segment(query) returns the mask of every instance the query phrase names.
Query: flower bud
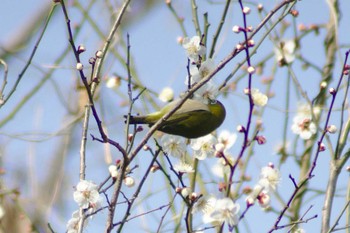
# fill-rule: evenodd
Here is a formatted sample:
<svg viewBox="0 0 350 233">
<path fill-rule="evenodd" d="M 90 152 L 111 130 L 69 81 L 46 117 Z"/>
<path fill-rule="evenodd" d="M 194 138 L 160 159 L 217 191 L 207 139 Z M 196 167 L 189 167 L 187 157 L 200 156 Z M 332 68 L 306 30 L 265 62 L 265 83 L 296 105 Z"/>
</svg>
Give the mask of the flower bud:
<svg viewBox="0 0 350 233">
<path fill-rule="evenodd" d="M 247 69 L 248 73 L 250 74 L 254 74 L 255 72 L 255 68 L 253 66 L 249 66 Z"/>
<path fill-rule="evenodd" d="M 79 71 L 83 70 L 83 64 L 81 63 L 77 63 L 76 65 L 76 69 Z"/>
<path fill-rule="evenodd" d="M 254 40 L 252 39 L 250 39 L 250 41 L 249 39 L 247 43 L 249 47 L 253 47 L 255 44 Z"/>
<path fill-rule="evenodd" d="M 244 126 L 240 125 L 238 125 L 236 129 L 237 129 L 237 131 L 241 133 L 245 132 L 245 130 Z"/>
<path fill-rule="evenodd" d="M 100 50 L 98 50 L 95 54 L 96 57 L 98 58 L 102 58 L 103 54 L 104 53 Z"/>
<path fill-rule="evenodd" d="M 154 173 L 158 170 L 159 170 L 159 166 L 157 165 L 153 165 L 150 170 L 153 174 Z"/>
<path fill-rule="evenodd" d="M 186 198 L 188 197 L 191 191 L 191 188 L 187 187 L 183 188 L 181 190 L 181 195 Z"/>
<path fill-rule="evenodd" d="M 328 126 L 327 127 L 327 132 L 331 133 L 332 134 L 336 133 L 337 129 L 338 128 L 334 125 L 330 125 Z"/>
<path fill-rule="evenodd" d="M 242 28 L 240 26 L 236 25 L 234 26 L 233 26 L 232 30 L 234 33 L 238 33 L 241 32 Z"/>
<path fill-rule="evenodd" d="M 133 178 L 131 177 L 125 177 L 124 180 L 125 185 L 128 187 L 133 187 L 135 184 L 135 182 Z"/>
<path fill-rule="evenodd" d="M 297 17 L 299 14 L 300 13 L 296 10 L 291 10 L 290 12 L 292 16 Z"/>
<path fill-rule="evenodd" d="M 77 51 L 79 54 L 85 52 L 86 50 L 85 46 L 83 45 L 79 45 Z"/>
<path fill-rule="evenodd" d="M 143 146 L 143 150 L 146 151 L 148 151 L 150 148 L 147 144 Z"/>
<path fill-rule="evenodd" d="M 236 45 L 236 49 L 239 50 L 245 49 L 244 48 L 244 46 L 243 45 L 239 43 L 239 44 Z"/>
<path fill-rule="evenodd" d="M 251 10 L 250 9 L 249 7 L 244 7 L 242 11 L 243 13 L 247 15 L 248 14 L 249 14 Z"/>
<path fill-rule="evenodd" d="M 324 144 L 325 143 L 320 143 L 319 146 L 319 152 L 322 152 L 326 150 L 326 148 Z"/>
<path fill-rule="evenodd" d="M 327 82 L 326 81 L 322 81 L 320 84 L 320 88 L 323 89 L 327 87 Z"/>
<path fill-rule="evenodd" d="M 258 143 L 260 145 L 262 145 L 266 143 L 266 138 L 263 136 L 256 136 L 255 139 Z"/>
<path fill-rule="evenodd" d="M 334 88 L 330 88 L 329 91 L 329 93 L 333 95 L 336 94 L 336 90 Z"/>
</svg>

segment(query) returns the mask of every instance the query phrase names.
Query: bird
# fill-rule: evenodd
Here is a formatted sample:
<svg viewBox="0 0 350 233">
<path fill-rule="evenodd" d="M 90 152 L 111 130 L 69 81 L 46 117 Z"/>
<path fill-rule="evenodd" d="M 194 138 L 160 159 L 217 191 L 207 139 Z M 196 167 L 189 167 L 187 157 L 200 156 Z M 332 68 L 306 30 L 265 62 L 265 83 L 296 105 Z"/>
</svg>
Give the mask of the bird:
<svg viewBox="0 0 350 233">
<path fill-rule="evenodd" d="M 225 108 L 221 102 L 217 100 L 209 100 L 207 105 L 201 101 L 192 99 L 187 99 L 180 108 L 163 123 L 158 130 L 167 134 L 176 135 L 191 139 L 204 136 L 212 132 L 222 124 L 225 118 L 226 114 Z M 151 127 L 154 124 L 177 105 L 181 99 L 170 102 L 158 111 L 142 116 L 130 116 L 129 124 L 147 124 Z"/>
</svg>

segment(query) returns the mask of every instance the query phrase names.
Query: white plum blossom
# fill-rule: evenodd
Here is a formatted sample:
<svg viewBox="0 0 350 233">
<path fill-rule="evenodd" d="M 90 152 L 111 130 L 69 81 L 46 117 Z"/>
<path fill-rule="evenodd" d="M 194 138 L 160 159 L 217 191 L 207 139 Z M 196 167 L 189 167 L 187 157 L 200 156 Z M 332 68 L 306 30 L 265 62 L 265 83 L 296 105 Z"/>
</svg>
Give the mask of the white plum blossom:
<svg viewBox="0 0 350 233">
<path fill-rule="evenodd" d="M 221 199 L 217 199 L 214 206 L 214 210 L 209 214 L 209 218 L 206 218 L 206 220 L 210 220 L 213 224 L 226 222 L 230 227 L 232 227 L 238 224 L 238 213 L 240 208 L 239 204 L 236 204 L 232 199 L 228 198 L 225 198 Z"/>
<path fill-rule="evenodd" d="M 209 81 L 196 91 L 193 98 L 194 99 L 198 100 L 206 104 L 208 104 L 208 101 L 211 100 L 215 100 L 219 93 L 218 87 L 214 82 L 210 81 Z"/>
<path fill-rule="evenodd" d="M 291 127 L 292 131 L 303 139 L 306 140 L 310 139 L 317 131 L 317 128 L 315 124 L 312 120 L 311 109 L 309 108 L 311 107 L 306 104 L 300 104 L 298 108 L 297 113 L 293 119 L 293 123 Z M 320 113 L 320 109 L 317 107 L 313 107 L 313 111 L 316 116 Z"/>
<path fill-rule="evenodd" d="M 165 135 L 162 136 L 161 141 L 162 147 L 165 152 L 175 157 L 181 157 L 185 155 L 186 151 L 186 147 L 185 140 L 183 137 L 165 134 Z"/>
<path fill-rule="evenodd" d="M 194 37 L 190 38 L 187 37 L 183 39 L 182 44 L 183 47 L 186 51 L 186 53 L 189 59 L 194 62 L 198 62 L 199 60 L 199 56 L 201 56 L 205 55 L 206 51 L 206 50 L 205 46 L 201 45 L 201 38 L 198 36 L 192 36 Z"/>
<path fill-rule="evenodd" d="M 235 133 L 231 133 L 231 132 L 227 130 L 224 130 L 220 132 L 218 136 L 218 142 L 223 144 L 226 150 L 230 149 L 234 144 L 235 143 L 237 138 L 237 134 Z"/>
<path fill-rule="evenodd" d="M 109 166 L 108 169 L 111 176 L 111 177 L 116 178 L 118 174 L 118 167 L 115 165 L 113 164 Z"/>
<path fill-rule="evenodd" d="M 174 92 L 172 88 L 170 87 L 167 87 L 163 88 L 158 97 L 162 102 L 169 102 L 173 100 L 174 98 Z"/>
<path fill-rule="evenodd" d="M 281 177 L 280 173 L 278 169 L 273 167 L 274 166 L 266 166 L 261 169 L 260 178 L 258 184 L 262 186 L 266 192 L 268 192 L 272 189 L 273 190 L 275 190 L 281 179 Z"/>
<path fill-rule="evenodd" d="M 79 207 L 84 208 L 84 209 L 92 207 L 93 208 L 97 208 L 99 207 L 101 203 L 101 199 L 100 195 L 98 191 L 98 186 L 92 182 L 90 181 L 85 180 L 81 180 L 76 187 L 76 191 L 73 193 L 74 201 L 78 203 Z"/>
<path fill-rule="evenodd" d="M 214 146 L 217 142 L 217 140 L 212 134 L 208 134 L 208 135 L 195 139 L 191 140 L 191 147 L 194 151 L 194 156 L 199 160 L 203 160 L 207 158 L 209 156 L 214 156 L 215 152 L 215 150 Z"/>
<path fill-rule="evenodd" d="M 317 130 L 316 126 L 314 122 L 312 122 L 311 118 L 308 118 L 297 116 L 293 118 L 293 124 L 291 128 L 293 132 L 294 133 L 299 135 L 301 139 L 307 140 L 311 138 L 317 131 Z"/>
<path fill-rule="evenodd" d="M 252 90 L 251 88 L 251 94 L 254 104 L 258 106 L 264 106 L 266 105 L 268 101 L 268 97 L 264 94 L 259 91 L 259 89 L 257 89 L 253 88 Z"/>
<path fill-rule="evenodd" d="M 191 84 L 197 83 L 198 82 L 212 72 L 216 67 L 216 66 L 213 59 L 207 59 L 206 61 L 202 62 L 200 68 L 198 69 L 196 65 L 192 65 L 190 68 L 191 80 Z M 188 83 L 188 79 L 187 79 L 185 84 L 187 85 Z"/>
<path fill-rule="evenodd" d="M 72 218 L 68 220 L 66 227 L 67 227 L 67 233 L 78 233 L 79 222 L 80 218 L 79 214 L 79 210 L 78 210 L 74 212 L 73 211 Z"/>
<path fill-rule="evenodd" d="M 191 213 L 194 214 L 198 212 L 200 212 L 204 214 L 204 215 L 208 215 L 214 211 L 214 207 L 216 202 L 216 198 L 214 196 L 210 195 L 206 196 L 203 196 L 197 200 L 193 206 L 192 211 Z"/>
<path fill-rule="evenodd" d="M 174 170 L 180 173 L 192 173 L 194 172 L 194 168 L 189 164 L 183 161 L 182 161 L 179 163 L 174 165 Z"/>
<path fill-rule="evenodd" d="M 190 187 L 185 187 L 180 190 L 182 191 L 180 191 L 182 196 L 186 198 L 187 197 L 190 195 L 191 189 Z"/>
<path fill-rule="evenodd" d="M 66 225 L 67 229 L 66 233 L 78 233 L 79 227 L 79 222 L 81 219 L 80 215 L 80 211 L 78 210 L 77 210 L 73 212 L 71 219 L 69 219 Z M 84 219 L 83 228 L 87 226 L 89 218 Z"/>
<path fill-rule="evenodd" d="M 259 184 L 255 185 L 253 189 L 249 194 L 246 199 L 246 202 L 251 205 L 253 205 L 257 199 L 257 198 L 262 191 L 263 191 L 264 187 Z"/>
<path fill-rule="evenodd" d="M 277 47 L 274 49 L 276 60 L 280 62 L 280 61 L 284 60 L 287 64 L 292 63 L 295 59 L 295 53 L 296 45 L 294 40 L 288 40 L 286 41 L 281 43 L 281 46 Z"/>
</svg>

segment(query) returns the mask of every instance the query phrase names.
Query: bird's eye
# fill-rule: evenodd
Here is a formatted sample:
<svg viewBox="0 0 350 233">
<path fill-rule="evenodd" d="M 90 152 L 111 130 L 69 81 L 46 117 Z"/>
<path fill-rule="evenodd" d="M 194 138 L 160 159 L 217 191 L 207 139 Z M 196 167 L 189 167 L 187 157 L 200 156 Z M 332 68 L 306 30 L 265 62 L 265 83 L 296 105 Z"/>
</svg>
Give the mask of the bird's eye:
<svg viewBox="0 0 350 233">
<path fill-rule="evenodd" d="M 217 102 L 217 100 L 213 99 L 209 99 L 209 103 L 212 104 L 216 104 Z"/>
</svg>

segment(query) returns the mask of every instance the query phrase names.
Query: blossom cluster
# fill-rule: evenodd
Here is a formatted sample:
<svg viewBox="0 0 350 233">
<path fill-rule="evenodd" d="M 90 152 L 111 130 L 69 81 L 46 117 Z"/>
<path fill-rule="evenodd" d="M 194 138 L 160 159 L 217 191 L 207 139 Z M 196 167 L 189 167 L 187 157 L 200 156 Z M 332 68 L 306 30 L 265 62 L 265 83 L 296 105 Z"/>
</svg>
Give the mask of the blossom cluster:
<svg viewBox="0 0 350 233">
<path fill-rule="evenodd" d="M 257 201 L 262 208 L 268 208 L 270 203 L 270 195 L 271 191 L 275 191 L 281 179 L 280 173 L 278 169 L 274 167 L 274 166 L 271 162 L 269 165 L 262 168 L 260 173 L 260 177 L 257 183 L 254 187 L 250 192 L 246 199 L 246 202 L 248 206 L 252 205 Z"/>
<path fill-rule="evenodd" d="M 225 175 L 229 174 L 230 168 L 234 163 L 233 157 L 229 154 L 229 150 L 235 143 L 237 136 L 236 134 L 225 130 L 220 133 L 218 137 L 211 134 L 195 139 L 186 144 L 186 140 L 182 137 L 170 135 L 163 135 L 161 139 L 162 148 L 164 152 L 179 159 L 179 162 L 173 166 L 175 171 L 182 175 L 185 174 L 194 172 L 194 167 L 188 160 L 188 152 L 187 147 L 191 147 L 193 157 L 200 161 L 215 157 L 217 162 L 212 167 L 212 173 L 220 178 L 224 177 Z M 217 198 L 213 195 L 193 199 L 194 206 L 193 207 L 192 214 L 199 212 L 203 214 L 202 218 L 204 223 L 210 223 L 214 225 L 218 225 L 225 222 L 231 227 L 235 226 L 238 222 L 238 213 L 240 208 L 238 203 L 231 199 L 226 197 L 222 198 Z M 198 197 L 199 195 L 195 193 L 191 193 L 191 187 L 185 187 L 178 190 L 184 197 Z"/>
<path fill-rule="evenodd" d="M 84 220 L 84 227 L 87 223 L 87 219 L 82 219 L 84 218 L 84 214 L 82 215 L 83 212 L 87 214 L 90 214 L 94 212 L 99 208 L 101 207 L 102 199 L 99 193 L 97 185 L 90 181 L 85 180 L 81 180 L 76 187 L 76 191 L 73 194 L 74 201 L 78 204 L 82 211 L 78 210 L 76 211 L 72 214 L 72 218 L 68 221 L 67 226 L 67 232 L 70 233 L 74 233 L 78 232 L 79 224 L 80 221 Z"/>
</svg>

